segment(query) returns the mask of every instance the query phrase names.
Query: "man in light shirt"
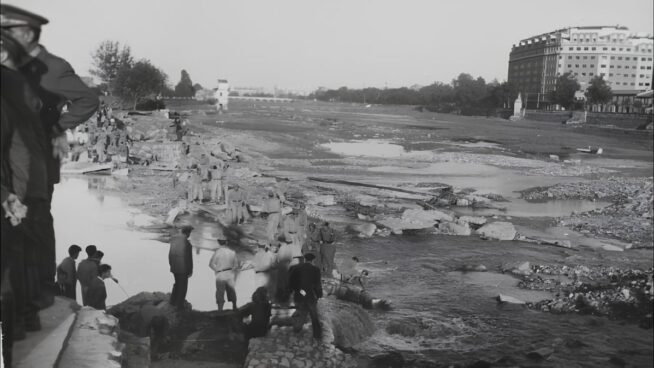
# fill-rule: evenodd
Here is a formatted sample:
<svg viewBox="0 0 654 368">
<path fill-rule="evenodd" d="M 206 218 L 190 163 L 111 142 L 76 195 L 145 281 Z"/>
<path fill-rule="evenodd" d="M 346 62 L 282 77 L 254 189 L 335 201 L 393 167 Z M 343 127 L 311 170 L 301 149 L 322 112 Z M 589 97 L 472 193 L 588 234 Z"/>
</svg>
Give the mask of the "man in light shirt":
<svg viewBox="0 0 654 368">
<path fill-rule="evenodd" d="M 227 300 L 231 302 L 233 310 L 237 310 L 237 301 L 235 289 L 235 273 L 239 268 L 239 262 L 234 251 L 230 249 L 226 246 L 227 242 L 225 236 L 221 234 L 217 239 L 219 246 L 215 251 L 210 261 L 209 266 L 215 272 L 216 292 L 216 301 L 219 311 L 222 311 L 225 301 L 225 294 L 227 294 Z"/>
<path fill-rule="evenodd" d="M 268 291 L 268 295 L 274 295 L 275 287 L 274 272 L 273 272 L 276 262 L 276 254 L 271 251 L 269 245 L 265 243 L 260 243 L 257 252 L 254 256 L 252 262 L 255 273 L 255 287 L 265 287 Z"/>
</svg>

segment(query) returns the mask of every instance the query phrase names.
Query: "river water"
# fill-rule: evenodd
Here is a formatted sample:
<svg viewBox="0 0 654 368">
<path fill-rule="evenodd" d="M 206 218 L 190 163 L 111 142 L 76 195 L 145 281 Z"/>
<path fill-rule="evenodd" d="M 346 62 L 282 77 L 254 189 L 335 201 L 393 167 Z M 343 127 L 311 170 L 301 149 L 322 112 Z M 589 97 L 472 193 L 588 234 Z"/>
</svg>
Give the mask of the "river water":
<svg viewBox="0 0 654 368">
<path fill-rule="evenodd" d="M 168 292 L 172 290 L 173 278 L 169 270 L 168 255 L 169 245 L 154 239 L 160 235 L 141 231 L 133 225 L 147 225 L 156 220 L 127 205 L 123 200 L 117 197 L 103 194 L 102 187 L 117 179 L 107 176 L 94 177 L 65 177 L 56 187 L 53 200 L 53 214 L 55 221 L 57 252 L 58 262 L 67 255 L 67 248 L 72 244 L 77 244 L 83 248 L 92 243 L 105 253 L 103 262 L 112 266 L 112 273 L 119 282 L 119 286 L 112 281 L 106 281 L 107 291 L 107 305 L 117 304 L 132 295 L 141 291 L 159 291 Z M 208 266 L 212 251 L 200 249 L 199 254 L 193 253 L 194 272 L 189 282 L 187 300 L 198 310 L 209 310 L 216 309 L 214 276 L 213 272 Z M 192 232 L 191 243 L 199 247 L 210 248 L 215 246 L 217 228 L 207 220 L 200 218 L 194 218 L 191 223 L 197 228 Z M 240 272 L 237 278 L 237 285 L 239 298 L 238 305 L 242 305 L 250 301 L 250 297 L 254 290 L 253 270 Z M 86 257 L 85 253 L 81 253 L 78 261 Z M 240 254 L 242 259 L 246 258 L 246 254 Z M 231 308 L 227 302 L 225 309 Z M 81 295 L 78 285 L 78 296 Z"/>
<path fill-rule="evenodd" d="M 607 367 L 610 357 L 618 357 L 632 366 L 652 366 L 652 331 L 598 317 L 542 313 L 523 309 L 504 309 L 498 307 L 494 297 L 501 293 L 527 300 L 544 296 L 518 290 L 515 286 L 516 281 L 509 276 L 490 273 L 461 273 L 452 271 L 458 266 L 483 264 L 491 271 L 506 262 L 520 262 L 536 259 L 542 263 L 555 262 L 570 255 L 561 249 L 516 242 L 489 242 L 472 237 L 424 236 L 422 235 L 366 239 L 346 238 L 339 245 L 338 260 L 357 255 L 362 260 L 362 267 L 372 271 L 368 286 L 370 294 L 391 300 L 394 307 L 390 312 L 372 312 L 377 329 L 375 335 L 362 349 L 394 349 L 434 361 L 452 363 L 470 363 L 481 359 L 489 361 L 511 355 L 519 364 L 566 367 Z M 107 280 L 108 305 L 115 304 L 140 291 L 171 291 L 173 279 L 168 264 L 168 245 L 154 239 L 159 235 L 142 231 L 133 225 L 146 225 L 156 220 L 127 205 L 121 198 L 103 194 L 102 187 L 117 179 L 107 177 L 67 177 L 56 187 L 53 208 L 56 232 L 58 262 L 64 257 L 69 244 L 87 245 L 94 244 L 105 253 L 104 263 L 111 264 L 121 286 Z M 194 274 L 190 280 L 187 300 L 198 310 L 215 310 L 213 273 L 207 266 L 212 252 L 201 249 L 199 254 L 194 254 Z M 216 227 L 209 218 L 193 217 L 195 229 L 190 242 L 201 247 L 211 248 L 214 243 Z M 252 270 L 239 273 L 237 280 L 238 305 L 246 303 L 254 290 Z M 549 360 L 538 363 L 526 360 L 525 352 L 553 345 L 556 351 Z M 568 347 L 565 343 L 574 340 L 582 341 L 583 347 Z M 404 326 L 409 332 L 397 333 L 398 326 Z M 251 256 L 246 253 L 238 253 L 241 259 L 246 260 Z"/>
</svg>

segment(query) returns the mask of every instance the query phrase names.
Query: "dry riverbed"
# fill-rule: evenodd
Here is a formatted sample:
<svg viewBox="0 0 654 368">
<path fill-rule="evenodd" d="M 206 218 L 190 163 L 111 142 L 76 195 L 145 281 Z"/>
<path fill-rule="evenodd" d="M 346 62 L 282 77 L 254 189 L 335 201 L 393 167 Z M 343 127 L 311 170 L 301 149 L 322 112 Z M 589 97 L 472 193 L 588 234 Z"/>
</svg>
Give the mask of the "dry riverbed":
<svg viewBox="0 0 654 368">
<path fill-rule="evenodd" d="M 306 203 L 311 218 L 328 220 L 339 229 L 344 243 L 359 239 L 432 234 L 435 238 L 454 233 L 462 244 L 472 237 L 487 237 L 487 233 L 479 231 L 484 224 L 502 222 L 517 227 L 512 238 L 561 248 L 569 256 L 559 261 L 542 259 L 537 251 L 517 275 L 522 289 L 553 291 L 554 298 L 529 303 L 529 307 L 546 312 L 592 314 L 626 321 L 650 329 L 652 322 L 652 269 L 645 266 L 652 261 L 652 154 L 651 133 L 614 135 L 584 129 L 575 131 L 558 125 L 525 122 L 518 125 L 502 121 L 418 113 L 408 110 L 393 110 L 383 106 L 373 112 L 362 107 L 299 103 L 295 105 L 236 105 L 233 112 L 223 115 L 190 112 L 190 135 L 185 138 L 192 157 L 221 151 L 225 142 L 241 151 L 240 159 L 228 161 L 235 175 L 228 180 L 242 184 L 252 205 L 262 205 L 268 187 L 284 188 L 291 203 Z M 163 220 L 186 194 L 185 170 L 159 171 L 146 166 L 132 166 L 129 177 L 117 180 L 104 190 L 116 193 L 131 205 Z M 516 203 L 535 204 L 568 200 L 586 200 L 592 210 L 530 217 L 512 214 Z M 584 239 L 612 239 L 619 242 L 615 252 L 587 249 L 566 232 Z M 602 160 L 575 152 L 574 147 L 582 147 L 590 138 L 603 146 L 606 158 Z M 546 232 L 557 224 L 565 234 L 558 237 L 532 234 Z M 164 119 L 149 119 L 150 128 L 162 129 L 169 122 Z M 621 256 L 622 252 L 637 252 L 643 262 L 633 262 L 633 257 Z M 607 206 L 592 207 L 592 201 L 607 202 Z M 593 256 L 574 258 L 575 251 Z M 549 154 L 557 154 L 561 159 L 550 159 Z"/>
</svg>

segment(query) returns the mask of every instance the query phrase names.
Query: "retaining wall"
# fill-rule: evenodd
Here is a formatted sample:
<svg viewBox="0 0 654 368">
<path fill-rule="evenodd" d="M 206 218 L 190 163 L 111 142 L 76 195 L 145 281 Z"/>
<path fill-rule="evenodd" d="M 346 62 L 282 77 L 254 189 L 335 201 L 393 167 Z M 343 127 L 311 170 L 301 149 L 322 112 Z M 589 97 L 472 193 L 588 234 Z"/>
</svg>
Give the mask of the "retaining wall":
<svg viewBox="0 0 654 368">
<path fill-rule="evenodd" d="M 608 126 L 612 125 L 619 128 L 628 129 L 636 129 L 647 124 L 653 120 L 653 115 L 629 114 L 608 113 L 592 112 L 588 112 L 586 123 L 590 125 L 604 126 Z M 572 111 L 546 111 L 528 110 L 524 118 L 528 120 L 561 123 L 569 119 L 572 115 Z"/>
</svg>

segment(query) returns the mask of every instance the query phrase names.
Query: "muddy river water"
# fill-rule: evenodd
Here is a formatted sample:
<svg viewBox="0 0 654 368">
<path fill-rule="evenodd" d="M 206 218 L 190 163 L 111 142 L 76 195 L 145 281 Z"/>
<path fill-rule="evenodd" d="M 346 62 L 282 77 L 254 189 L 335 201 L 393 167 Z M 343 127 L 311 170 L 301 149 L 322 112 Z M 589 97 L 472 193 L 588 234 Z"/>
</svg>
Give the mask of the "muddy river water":
<svg viewBox="0 0 654 368">
<path fill-rule="evenodd" d="M 339 259 L 357 254 L 362 260 L 362 267 L 372 271 L 368 286 L 371 294 L 392 300 L 395 309 L 389 312 L 372 312 L 378 331 L 362 349 L 395 349 L 438 362 L 469 363 L 480 359 L 491 361 L 509 355 L 519 363 L 541 366 L 580 367 L 606 367 L 610 358 L 618 357 L 631 366 L 650 366 L 652 359 L 652 332 L 630 324 L 624 324 L 599 317 L 542 313 L 523 309 L 500 309 L 494 299 L 499 292 L 527 299 L 545 297 L 518 290 L 512 277 L 493 273 L 475 274 L 452 272 L 459 264 L 482 264 L 492 271 L 505 262 L 527 261 L 535 258 L 544 264 L 568 256 L 559 248 L 544 248 L 530 244 L 517 243 L 509 247 L 500 243 L 483 241 L 474 237 L 422 236 L 409 236 L 365 239 L 347 238 L 340 245 Z M 108 305 L 116 304 L 140 291 L 170 291 L 173 279 L 168 266 L 168 245 L 154 239 L 158 235 L 138 230 L 138 226 L 146 225 L 156 220 L 127 205 L 121 198 L 103 194 L 102 185 L 115 179 L 107 177 L 67 177 L 56 187 L 53 207 L 57 240 L 58 261 L 65 256 L 69 244 L 87 245 L 94 244 L 105 253 L 104 262 L 112 265 L 114 275 L 121 284 L 107 281 Z M 187 300 L 198 310 L 215 310 L 213 273 L 208 267 L 211 251 L 201 250 L 194 257 L 194 274 L 190 280 Z M 191 219 L 196 228 L 191 239 L 193 244 L 205 247 L 213 246 L 217 228 L 209 218 L 197 217 Z M 252 270 L 239 273 L 237 280 L 238 305 L 246 304 L 254 288 Z M 544 347 L 554 347 L 556 352 L 547 362 L 526 361 L 525 352 Z M 555 216 L 593 204 L 569 203 L 547 209 Z M 516 202 L 511 211 L 516 216 L 528 216 L 542 210 Z M 240 252 L 239 257 L 246 261 L 251 255 Z M 571 341 L 580 341 L 583 345 L 567 344 Z"/>
</svg>

